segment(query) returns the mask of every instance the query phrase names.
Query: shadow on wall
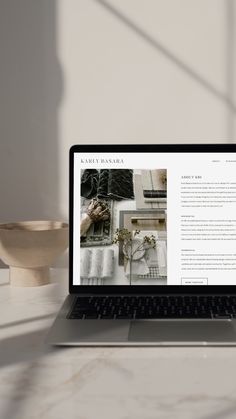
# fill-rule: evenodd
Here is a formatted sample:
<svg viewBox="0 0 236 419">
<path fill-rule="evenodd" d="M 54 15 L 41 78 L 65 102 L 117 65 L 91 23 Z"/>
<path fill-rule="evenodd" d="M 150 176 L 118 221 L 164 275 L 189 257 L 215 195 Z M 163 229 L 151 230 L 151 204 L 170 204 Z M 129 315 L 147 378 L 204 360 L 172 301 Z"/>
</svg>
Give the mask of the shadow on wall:
<svg viewBox="0 0 236 419">
<path fill-rule="evenodd" d="M 0 222 L 30 219 L 60 218 L 58 188 L 59 169 L 58 164 L 58 140 L 57 111 L 62 94 L 62 74 L 56 54 L 56 0 L 22 0 L 18 2 L 14 0 L 2 0 L 0 4 L 0 46 L 1 56 L 0 89 L 1 93 L 0 112 L 1 139 L 0 144 L 0 195 L 1 199 L 0 216 Z"/>
<path fill-rule="evenodd" d="M 156 39 L 155 39 L 144 29 L 137 24 L 118 8 L 117 8 L 107 0 L 93 0 L 122 24 L 143 40 L 159 54 L 163 56 L 188 77 L 190 78 L 201 87 L 218 100 L 224 103 L 226 108 L 226 137 L 228 142 L 235 142 L 235 132 L 234 121 L 236 113 L 236 105 L 234 102 L 235 50 L 235 36 L 234 21 L 235 7 L 234 0 L 227 0 L 225 3 L 226 12 L 225 14 L 227 31 L 226 38 L 226 53 L 225 57 L 226 67 L 226 91 L 221 91 L 213 85 L 211 81 L 206 79 L 176 55 L 164 45 Z"/>
</svg>

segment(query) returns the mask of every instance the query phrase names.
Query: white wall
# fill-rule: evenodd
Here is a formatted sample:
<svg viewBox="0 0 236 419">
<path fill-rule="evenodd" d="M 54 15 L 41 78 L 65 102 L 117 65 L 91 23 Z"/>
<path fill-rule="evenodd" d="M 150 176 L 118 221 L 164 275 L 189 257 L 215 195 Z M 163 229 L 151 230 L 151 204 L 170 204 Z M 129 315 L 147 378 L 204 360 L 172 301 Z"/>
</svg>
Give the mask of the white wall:
<svg viewBox="0 0 236 419">
<path fill-rule="evenodd" d="M 68 218 L 68 149 L 72 143 L 177 142 L 235 142 L 235 109 L 233 104 L 235 96 L 234 74 L 235 64 L 235 0 L 27 0 L 0 0 L 0 58 L 1 62 L 0 83 L 0 157 L 0 198 L 0 221 L 40 218 Z"/>
<path fill-rule="evenodd" d="M 63 75 L 63 86 L 64 92 L 59 111 L 60 168 L 62 166 L 70 144 L 82 142 L 113 142 L 117 143 L 132 142 L 229 142 L 235 139 L 233 126 L 235 119 L 235 109 L 232 111 L 235 44 L 233 29 L 233 12 L 235 1 L 227 0 L 60 0 L 58 4 L 57 51 Z M 60 190 L 63 214 L 66 214 L 66 199 L 67 177 L 61 172 Z"/>
</svg>

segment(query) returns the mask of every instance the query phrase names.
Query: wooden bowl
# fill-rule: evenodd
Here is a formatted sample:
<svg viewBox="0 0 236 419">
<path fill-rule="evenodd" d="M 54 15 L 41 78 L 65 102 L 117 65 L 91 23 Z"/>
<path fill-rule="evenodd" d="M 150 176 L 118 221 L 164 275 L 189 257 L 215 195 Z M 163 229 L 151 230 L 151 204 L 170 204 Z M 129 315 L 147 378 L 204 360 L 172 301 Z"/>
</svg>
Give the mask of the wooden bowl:
<svg viewBox="0 0 236 419">
<path fill-rule="evenodd" d="M 55 259 L 68 248 L 68 224 L 60 221 L 25 221 L 19 222 L 0 224 L 0 257 L 5 264 L 9 265 L 10 271 L 10 284 L 16 286 L 35 286 L 48 284 L 50 282 L 49 273 L 49 268 Z"/>
</svg>

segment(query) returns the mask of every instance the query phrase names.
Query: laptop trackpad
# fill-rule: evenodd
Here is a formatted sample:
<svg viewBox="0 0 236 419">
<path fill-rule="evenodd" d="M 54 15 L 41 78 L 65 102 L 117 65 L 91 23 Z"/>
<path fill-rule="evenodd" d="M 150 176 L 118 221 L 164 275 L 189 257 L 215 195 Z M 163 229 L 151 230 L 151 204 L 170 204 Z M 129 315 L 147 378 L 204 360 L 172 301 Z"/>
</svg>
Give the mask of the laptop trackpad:
<svg viewBox="0 0 236 419">
<path fill-rule="evenodd" d="M 156 321 L 138 320 L 136 321 L 131 321 L 128 340 L 131 342 L 163 342 L 161 343 L 170 342 L 180 342 L 184 343 L 195 342 L 232 342 L 236 341 L 236 334 L 233 326 L 233 322 L 227 320 L 215 321 L 206 321 L 208 320 L 200 321 L 196 320 L 192 321 L 191 320 L 171 321 L 166 320 L 164 321 Z"/>
</svg>

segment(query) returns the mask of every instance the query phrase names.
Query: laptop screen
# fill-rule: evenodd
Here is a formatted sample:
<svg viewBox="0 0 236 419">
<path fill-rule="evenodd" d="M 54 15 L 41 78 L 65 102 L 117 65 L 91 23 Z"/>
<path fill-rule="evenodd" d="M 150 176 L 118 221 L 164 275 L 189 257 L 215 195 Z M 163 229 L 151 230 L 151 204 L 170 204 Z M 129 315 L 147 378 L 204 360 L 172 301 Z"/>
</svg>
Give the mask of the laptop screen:
<svg viewBox="0 0 236 419">
<path fill-rule="evenodd" d="M 73 263 L 73 285 L 207 285 L 235 285 L 236 255 L 236 154 L 232 153 L 158 153 L 79 153 L 74 154 Z"/>
</svg>

